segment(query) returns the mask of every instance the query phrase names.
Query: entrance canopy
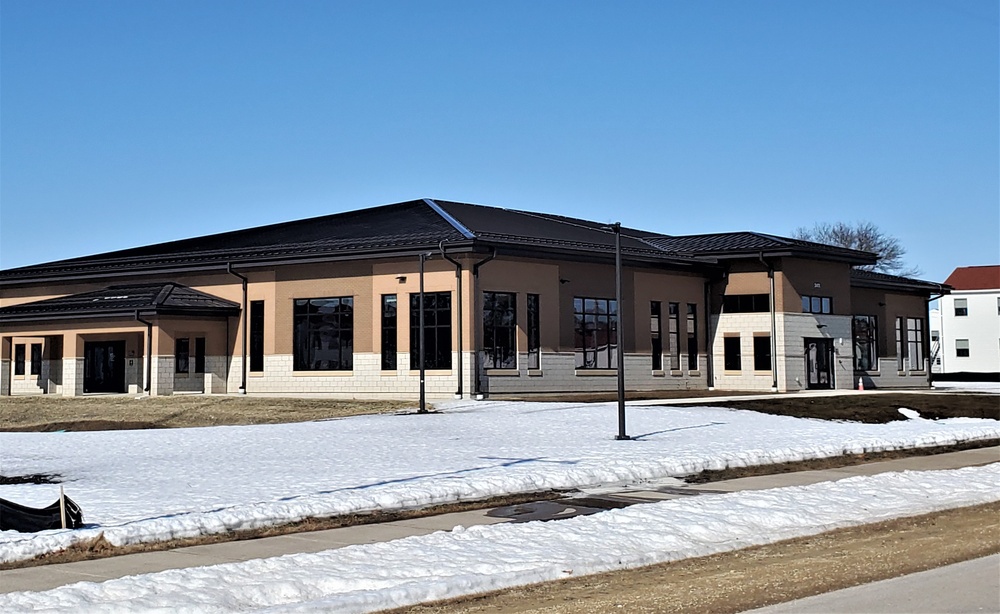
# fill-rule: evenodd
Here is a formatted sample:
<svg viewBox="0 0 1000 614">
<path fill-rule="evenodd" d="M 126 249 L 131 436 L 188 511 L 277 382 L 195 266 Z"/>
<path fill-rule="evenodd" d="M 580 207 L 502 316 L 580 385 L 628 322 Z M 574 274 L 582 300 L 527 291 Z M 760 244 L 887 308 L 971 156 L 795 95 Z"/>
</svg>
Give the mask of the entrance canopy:
<svg viewBox="0 0 1000 614">
<path fill-rule="evenodd" d="M 181 316 L 222 317 L 239 315 L 241 305 L 179 284 L 162 282 L 136 285 L 118 285 L 95 291 L 0 308 L 0 323 L 4 323 L 77 318 L 97 318 L 121 316 L 136 317 L 149 317 L 170 315 Z"/>
</svg>

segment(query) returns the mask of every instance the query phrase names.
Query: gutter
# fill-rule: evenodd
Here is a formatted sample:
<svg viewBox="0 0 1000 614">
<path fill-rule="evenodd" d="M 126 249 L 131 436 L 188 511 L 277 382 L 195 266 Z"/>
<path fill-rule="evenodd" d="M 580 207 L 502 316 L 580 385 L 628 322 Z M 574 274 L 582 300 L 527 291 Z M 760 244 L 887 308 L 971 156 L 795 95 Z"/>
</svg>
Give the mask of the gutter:
<svg viewBox="0 0 1000 614">
<path fill-rule="evenodd" d="M 247 300 L 248 296 L 248 278 L 234 271 L 232 263 L 228 262 L 226 272 L 242 280 L 242 302 L 241 311 L 242 333 L 242 345 L 241 384 L 239 390 L 239 394 L 245 395 L 247 386 L 248 356 L 247 350 L 248 342 L 248 319 L 247 308 L 248 304 Z"/>
<path fill-rule="evenodd" d="M 481 389 L 480 378 L 481 365 L 480 362 L 480 342 L 479 337 L 480 331 L 480 327 L 473 325 L 474 378 L 473 385 L 474 390 L 473 397 L 477 400 L 482 400 L 483 396 Z M 473 290 L 472 295 L 473 304 L 473 315 L 476 315 L 476 305 L 478 304 L 479 288 L 479 271 L 481 267 L 497 257 L 497 249 L 494 246 L 489 256 L 474 264 L 472 269 L 473 277 Z M 477 319 L 473 316 L 473 320 Z"/>
<path fill-rule="evenodd" d="M 439 242 L 439 249 L 441 254 L 444 259 L 452 263 L 456 268 L 456 278 L 458 333 L 458 343 L 457 352 L 458 356 L 457 375 L 457 389 L 455 393 L 455 399 L 463 399 L 463 319 L 462 270 L 462 264 L 447 254 L 445 248 L 445 241 Z"/>
</svg>

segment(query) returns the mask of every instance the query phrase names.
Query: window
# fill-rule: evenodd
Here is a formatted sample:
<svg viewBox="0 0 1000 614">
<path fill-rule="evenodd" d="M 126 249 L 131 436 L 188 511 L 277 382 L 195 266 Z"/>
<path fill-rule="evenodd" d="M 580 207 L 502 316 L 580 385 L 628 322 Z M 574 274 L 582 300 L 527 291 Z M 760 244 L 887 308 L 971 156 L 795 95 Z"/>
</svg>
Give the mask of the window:
<svg viewBox="0 0 1000 614">
<path fill-rule="evenodd" d="M 763 336 L 754 335 L 753 339 L 754 365 L 754 371 L 771 371 L 771 338 L 769 335 Z"/>
<path fill-rule="evenodd" d="M 398 329 L 397 294 L 386 294 L 381 296 L 381 370 L 396 370 L 398 345 L 397 333 Z"/>
<path fill-rule="evenodd" d="M 264 372 L 264 300 L 250 301 L 249 320 L 249 371 L 254 372 Z"/>
<path fill-rule="evenodd" d="M 650 308 L 650 327 L 651 339 L 652 369 L 658 371 L 662 370 L 662 346 L 661 331 L 662 327 L 661 308 L 661 301 L 651 301 Z"/>
<path fill-rule="evenodd" d="M 687 303 L 687 351 L 688 371 L 694 371 L 698 369 L 698 352 L 697 329 L 697 304 Z"/>
<path fill-rule="evenodd" d="M 295 299 L 293 310 L 293 370 L 298 371 L 347 371 L 353 369 L 353 297 L 333 297 L 329 298 Z"/>
<path fill-rule="evenodd" d="M 32 343 L 30 351 L 30 375 L 41 375 L 42 357 L 42 344 L 36 343 Z"/>
<path fill-rule="evenodd" d="M 25 344 L 16 344 L 14 347 L 14 375 L 19 375 L 23 376 L 25 373 Z"/>
<path fill-rule="evenodd" d="M 802 296 L 802 313 L 827 314 L 832 314 L 832 298 L 819 296 Z"/>
<path fill-rule="evenodd" d="M 540 369 L 540 327 L 539 294 L 527 294 L 527 321 L 528 363 L 527 367 L 530 369 Z"/>
<path fill-rule="evenodd" d="M 578 369 L 612 369 L 617 367 L 618 332 L 617 301 L 612 299 L 574 297 L 574 308 L 575 366 Z"/>
<path fill-rule="evenodd" d="M 970 357 L 970 348 L 968 339 L 956 339 L 956 357 Z"/>
<path fill-rule="evenodd" d="M 197 337 L 195 340 L 195 356 L 194 373 L 205 373 L 206 338 L 202 337 Z"/>
<path fill-rule="evenodd" d="M 907 353 L 909 360 L 910 369 L 919 371 L 924 369 L 924 351 L 923 320 L 919 318 L 907 318 L 907 340 L 908 346 Z"/>
<path fill-rule="evenodd" d="M 451 327 L 451 292 L 428 293 L 424 292 L 424 368 L 429 369 L 451 369 L 452 364 L 451 349 L 452 338 Z M 419 316 L 420 306 L 419 293 L 410 294 L 410 310 L 411 330 L 410 339 L 411 359 L 410 368 L 414 370 L 419 369 L 419 343 L 420 337 Z"/>
<path fill-rule="evenodd" d="M 727 295 L 723 297 L 723 312 L 730 313 L 763 312 L 770 312 L 770 302 L 768 294 L 752 294 L 750 295 Z"/>
<path fill-rule="evenodd" d="M 954 301 L 954 316 L 959 317 L 968 316 L 968 310 L 967 299 L 961 298 L 963 299 L 957 298 Z"/>
<path fill-rule="evenodd" d="M 670 366 L 671 370 L 680 370 L 680 364 L 679 325 L 679 303 L 670 302 L 668 305 L 668 325 Z"/>
<path fill-rule="evenodd" d="M 728 336 L 724 338 L 724 369 L 728 371 L 739 371 L 742 369 L 741 360 L 741 341 L 739 336 Z"/>
<path fill-rule="evenodd" d="M 190 338 L 177 338 L 175 341 L 175 373 L 189 373 L 190 367 Z"/>
<path fill-rule="evenodd" d="M 490 292 L 483 292 L 483 337 L 484 367 L 490 369 L 517 369 L 516 334 L 516 294 L 512 293 Z"/>
<path fill-rule="evenodd" d="M 905 325 L 905 318 L 897 317 L 895 327 L 895 338 L 896 346 L 897 368 L 898 371 L 903 371 L 905 367 L 906 347 L 905 343 L 903 341 L 903 332 Z"/>
<path fill-rule="evenodd" d="M 877 358 L 877 323 L 876 316 L 862 315 L 854 315 L 852 322 L 852 333 L 854 344 L 854 369 L 860 371 L 870 371 L 878 369 Z"/>
</svg>

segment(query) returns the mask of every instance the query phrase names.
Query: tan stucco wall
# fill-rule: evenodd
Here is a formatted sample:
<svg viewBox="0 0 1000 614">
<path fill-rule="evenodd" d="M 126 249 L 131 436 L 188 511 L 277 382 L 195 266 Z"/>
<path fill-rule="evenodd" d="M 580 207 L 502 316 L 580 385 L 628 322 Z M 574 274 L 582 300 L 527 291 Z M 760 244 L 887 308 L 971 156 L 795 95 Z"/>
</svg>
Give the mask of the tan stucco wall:
<svg viewBox="0 0 1000 614">
<path fill-rule="evenodd" d="M 851 307 L 850 267 L 846 264 L 801 259 L 785 258 L 779 262 L 780 269 L 776 277 L 776 299 L 778 310 L 793 313 L 801 313 L 801 299 L 802 295 L 831 297 L 833 301 L 833 315 L 851 315 Z"/>
</svg>

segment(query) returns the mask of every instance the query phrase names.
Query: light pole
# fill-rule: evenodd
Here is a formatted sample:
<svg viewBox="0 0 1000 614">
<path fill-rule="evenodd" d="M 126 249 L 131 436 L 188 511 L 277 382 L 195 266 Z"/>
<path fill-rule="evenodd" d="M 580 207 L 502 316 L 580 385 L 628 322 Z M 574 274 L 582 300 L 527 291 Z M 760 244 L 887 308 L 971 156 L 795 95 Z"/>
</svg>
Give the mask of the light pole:
<svg viewBox="0 0 1000 614">
<path fill-rule="evenodd" d="M 615 269 L 616 289 L 617 323 L 616 339 L 617 345 L 617 369 L 618 433 L 615 440 L 628 440 L 632 439 L 626 433 L 625 394 L 624 371 L 624 314 L 625 310 L 622 303 L 622 267 L 621 244 L 621 222 L 616 222 L 612 227 L 615 239 Z"/>
</svg>

